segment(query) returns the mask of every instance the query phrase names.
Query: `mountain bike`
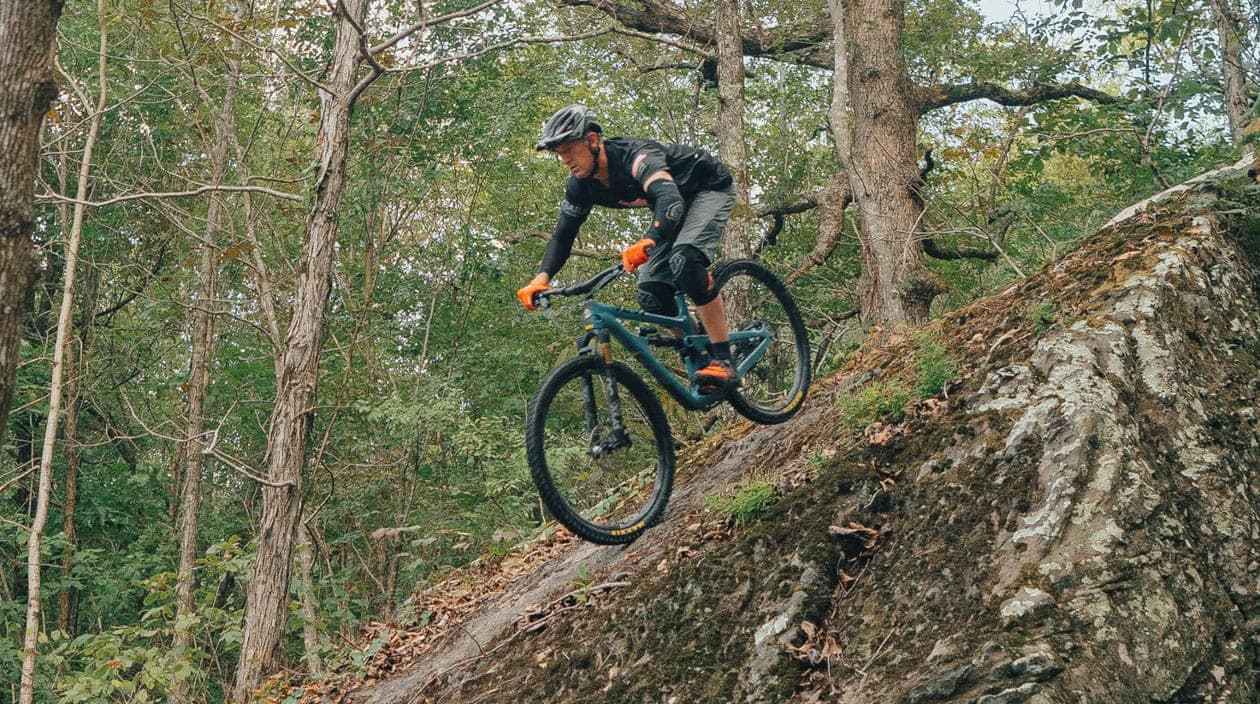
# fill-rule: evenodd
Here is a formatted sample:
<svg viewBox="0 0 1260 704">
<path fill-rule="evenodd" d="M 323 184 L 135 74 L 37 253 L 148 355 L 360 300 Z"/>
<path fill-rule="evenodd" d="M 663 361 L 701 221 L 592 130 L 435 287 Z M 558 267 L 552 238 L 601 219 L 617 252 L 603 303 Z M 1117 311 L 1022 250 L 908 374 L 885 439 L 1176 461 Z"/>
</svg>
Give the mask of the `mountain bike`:
<svg viewBox="0 0 1260 704">
<path fill-rule="evenodd" d="M 525 442 L 532 478 L 549 513 L 582 539 L 601 544 L 628 544 L 659 520 L 672 490 L 675 460 L 672 432 L 661 402 L 639 374 L 612 356 L 612 339 L 628 350 L 670 396 L 686 410 L 703 410 L 726 401 L 740 414 L 760 424 L 780 424 L 795 415 L 803 405 L 811 378 L 808 338 L 799 310 L 783 283 L 763 265 L 744 258 L 719 264 L 713 269 L 714 283 L 722 293 L 729 328 L 733 361 L 743 380 L 738 389 L 706 394 L 690 379 L 708 363 L 708 335 L 694 322 L 683 294 L 676 294 L 678 316 L 665 316 L 596 302 L 595 295 L 626 272 L 620 264 L 602 271 L 583 283 L 536 293 L 535 303 L 546 308 L 555 297 L 584 296 L 583 332 L 577 339 L 578 355 L 550 370 L 528 405 Z M 658 357 L 656 349 L 677 354 L 682 365 L 669 366 Z M 641 323 L 633 333 L 622 322 Z"/>
</svg>

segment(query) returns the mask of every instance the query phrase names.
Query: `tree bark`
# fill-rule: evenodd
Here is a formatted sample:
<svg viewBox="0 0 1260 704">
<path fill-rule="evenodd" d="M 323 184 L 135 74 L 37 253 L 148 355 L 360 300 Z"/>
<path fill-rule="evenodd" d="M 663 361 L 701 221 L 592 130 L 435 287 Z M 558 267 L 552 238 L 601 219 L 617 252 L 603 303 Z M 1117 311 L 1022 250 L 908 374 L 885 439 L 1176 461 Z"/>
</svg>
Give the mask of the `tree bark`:
<svg viewBox="0 0 1260 704">
<path fill-rule="evenodd" d="M 52 69 L 56 25 L 63 9 L 60 1 L 0 0 L 0 117 L 0 212 L 0 436 L 4 434 L 18 364 L 22 317 L 28 290 L 34 279 L 32 234 L 34 230 L 33 209 L 34 183 L 37 173 L 39 141 L 43 120 L 58 92 Z"/>
<path fill-rule="evenodd" d="M 846 165 L 859 213 L 862 274 L 858 283 L 859 306 L 864 321 L 891 325 L 918 324 L 926 321 L 932 299 L 942 288 L 924 263 L 922 242 L 917 233 L 923 210 L 916 150 L 917 109 L 903 54 L 905 0 L 847 0 L 844 4 L 846 29 L 852 33 L 846 44 L 848 90 L 855 138 L 851 141 L 851 159 Z"/>
<path fill-rule="evenodd" d="M 1221 65 L 1226 112 L 1229 120 L 1232 144 L 1239 145 L 1244 137 L 1243 129 L 1247 124 L 1247 116 L 1250 106 L 1246 98 L 1244 89 L 1246 76 L 1241 55 L 1238 17 L 1228 0 L 1210 0 L 1212 12 L 1215 23 L 1221 51 Z"/>
<path fill-rule="evenodd" d="M 317 605 L 314 592 L 314 546 L 306 526 L 299 522 L 297 544 L 297 551 L 302 589 L 299 596 L 303 621 L 303 635 L 304 655 L 309 672 L 314 675 L 322 673 L 323 665 L 319 650 L 320 646 Z"/>
<path fill-rule="evenodd" d="M 268 480 L 285 486 L 262 486 L 262 511 L 257 553 L 251 570 L 240 659 L 232 692 L 233 701 L 245 701 L 276 663 L 276 653 L 287 619 L 295 538 L 301 513 L 302 477 L 306 443 L 312 424 L 327 301 L 330 290 L 338 211 L 344 191 L 345 162 L 349 144 L 350 118 L 357 95 L 381 73 L 377 66 L 368 77 L 358 77 L 361 62 L 359 29 L 367 12 L 368 0 L 347 0 L 339 5 L 337 33 L 327 86 L 332 92 L 321 92 L 321 116 L 317 142 L 317 168 L 292 313 L 281 353 L 277 395 L 267 440 Z"/>
<path fill-rule="evenodd" d="M 51 376 L 49 407 L 41 456 L 35 514 L 28 538 L 28 586 L 25 635 L 23 644 L 19 704 L 33 704 L 38 637 L 41 630 L 41 541 L 46 522 L 51 489 L 52 465 L 62 400 L 62 384 L 66 352 L 72 328 L 74 283 L 85 208 L 82 203 L 86 198 L 93 153 L 107 101 L 107 37 L 103 0 L 98 0 L 97 11 L 100 30 L 98 61 L 99 97 L 91 118 L 79 172 L 73 221 L 65 248 L 63 282 Z"/>
<path fill-rule="evenodd" d="M 184 461 L 180 494 L 180 561 L 178 569 L 177 600 L 177 627 L 172 646 L 177 655 L 185 654 L 192 641 L 191 618 L 196 610 L 196 561 L 200 553 L 198 543 L 201 484 L 206 445 L 205 433 L 206 423 L 205 401 L 211 384 L 210 365 L 213 353 L 216 311 L 219 243 L 227 229 L 230 216 L 222 193 L 212 192 L 208 205 L 207 222 L 198 270 L 198 290 L 192 303 L 192 345 L 190 353 L 185 446 L 180 454 Z M 208 150 L 210 158 L 211 185 L 218 186 L 223 184 L 235 132 L 235 102 L 240 72 L 239 61 L 226 57 L 225 85 L 221 103 L 216 110 L 208 94 L 203 95 L 203 105 L 213 111 L 214 141 Z M 186 680 L 172 684 L 171 699 L 175 702 L 194 701 Z M 232 54 L 239 54 L 241 47 L 239 39 L 233 39 Z M 244 14 L 238 4 L 236 10 L 238 19 Z"/>
<path fill-rule="evenodd" d="M 750 186 L 744 137 L 745 75 L 743 60 L 740 0 L 717 0 L 716 5 L 718 100 L 717 132 L 719 140 L 719 157 L 733 175 L 736 192 L 736 204 L 724 233 L 722 247 L 724 256 L 730 258 L 748 256 L 751 250 L 749 237 L 750 225 L 749 191 Z"/>
<path fill-rule="evenodd" d="M 84 290 L 79 303 L 81 326 L 76 335 L 71 349 L 67 350 L 69 358 L 67 366 L 70 372 L 67 384 L 64 436 L 66 451 L 66 471 L 63 522 L 64 539 L 66 544 L 62 559 L 61 572 L 64 580 L 69 577 L 78 541 L 76 518 L 79 479 L 83 461 L 83 446 L 79 438 L 79 423 L 86 380 L 87 357 L 86 352 L 90 328 L 96 308 L 99 276 L 90 266 L 81 278 L 85 280 Z M 60 594 L 57 621 L 58 628 L 72 636 L 76 631 L 79 592 L 77 588 L 65 584 Z"/>
</svg>

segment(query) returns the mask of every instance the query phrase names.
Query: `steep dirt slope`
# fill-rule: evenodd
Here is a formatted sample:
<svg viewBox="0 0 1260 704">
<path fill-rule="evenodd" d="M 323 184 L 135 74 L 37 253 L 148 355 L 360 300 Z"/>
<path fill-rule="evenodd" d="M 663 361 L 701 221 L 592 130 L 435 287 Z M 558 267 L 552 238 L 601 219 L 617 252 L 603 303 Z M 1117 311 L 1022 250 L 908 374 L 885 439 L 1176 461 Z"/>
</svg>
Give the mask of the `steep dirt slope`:
<svg viewBox="0 0 1260 704">
<path fill-rule="evenodd" d="M 964 702 L 980 704 L 1111 702 L 1251 702 L 1260 700 L 1260 492 L 1255 474 L 1260 467 L 1260 192 L 1240 171 L 1209 177 L 1106 228 L 1062 261 L 996 295 L 943 317 L 913 337 L 887 337 L 866 347 L 839 375 L 820 384 L 800 418 L 775 428 L 739 427 L 695 453 L 664 524 L 627 549 L 555 544 L 555 556 L 477 597 L 478 608 L 406 641 L 405 655 L 378 655 L 377 678 L 405 660 L 411 667 L 348 697 L 361 702 Z M 956 380 L 945 395 L 911 404 L 903 420 L 855 427 L 855 397 L 915 388 L 936 345 L 948 349 Z M 733 533 L 703 520 L 703 499 L 764 471 L 779 477 L 784 492 L 769 515 Z M 341 698 L 344 685 L 310 688 L 310 700 Z"/>
</svg>

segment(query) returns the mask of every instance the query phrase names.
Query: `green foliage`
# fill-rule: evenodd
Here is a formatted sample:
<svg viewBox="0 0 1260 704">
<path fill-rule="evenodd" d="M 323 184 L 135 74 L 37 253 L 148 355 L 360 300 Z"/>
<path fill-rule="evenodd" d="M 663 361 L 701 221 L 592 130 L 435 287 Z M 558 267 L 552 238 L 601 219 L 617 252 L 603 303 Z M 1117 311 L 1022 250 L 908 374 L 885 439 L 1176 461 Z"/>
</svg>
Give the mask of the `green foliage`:
<svg viewBox="0 0 1260 704">
<path fill-rule="evenodd" d="M 1057 322 L 1058 318 L 1057 306 L 1053 300 L 1047 300 L 1030 307 L 1028 311 L 1028 317 L 1032 321 L 1034 328 L 1038 335 L 1044 334 L 1048 330 Z"/>
<path fill-rule="evenodd" d="M 957 366 L 946 348 L 935 342 L 925 338 L 920 340 L 915 356 L 915 365 L 919 378 L 916 393 L 918 400 L 926 399 L 940 394 L 947 383 L 957 376 Z"/>
<path fill-rule="evenodd" d="M 749 525 L 763 516 L 772 508 L 776 500 L 774 483 L 768 479 L 756 479 L 729 494 L 710 496 L 705 498 L 706 508 L 737 527 Z"/>
<path fill-rule="evenodd" d="M 911 399 L 911 392 L 900 380 L 884 380 L 866 384 L 857 392 L 841 396 L 837 402 L 841 415 L 841 425 L 850 430 L 859 430 L 877 421 L 886 422 L 899 422 L 904 419 L 906 406 Z"/>
</svg>

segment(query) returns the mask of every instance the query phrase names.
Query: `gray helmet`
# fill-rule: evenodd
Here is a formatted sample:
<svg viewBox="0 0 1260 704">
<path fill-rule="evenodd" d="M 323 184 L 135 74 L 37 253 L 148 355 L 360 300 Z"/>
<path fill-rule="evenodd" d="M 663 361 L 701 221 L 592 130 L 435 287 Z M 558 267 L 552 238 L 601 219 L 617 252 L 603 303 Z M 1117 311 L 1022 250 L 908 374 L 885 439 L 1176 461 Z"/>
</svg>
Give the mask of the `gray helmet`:
<svg viewBox="0 0 1260 704">
<path fill-rule="evenodd" d="M 565 142 L 581 139 L 589 132 L 601 133 L 602 131 L 592 111 L 580 104 L 574 104 L 565 107 L 555 113 L 543 123 L 540 138 L 536 144 L 536 150 L 552 149 Z"/>
</svg>

